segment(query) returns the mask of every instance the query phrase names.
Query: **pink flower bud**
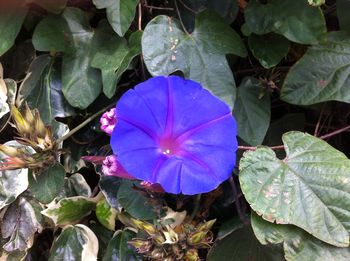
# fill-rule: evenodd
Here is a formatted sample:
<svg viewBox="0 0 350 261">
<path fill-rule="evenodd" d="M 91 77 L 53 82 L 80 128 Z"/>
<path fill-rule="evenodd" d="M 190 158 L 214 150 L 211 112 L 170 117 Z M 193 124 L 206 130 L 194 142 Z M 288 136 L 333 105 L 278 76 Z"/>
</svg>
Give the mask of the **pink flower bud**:
<svg viewBox="0 0 350 261">
<path fill-rule="evenodd" d="M 112 133 L 117 121 L 116 114 L 116 110 L 117 109 L 113 108 L 112 109 L 106 112 L 102 115 L 100 119 L 101 129 L 103 131 L 109 135 Z"/>
<path fill-rule="evenodd" d="M 103 161 L 102 166 L 102 171 L 104 175 L 108 175 L 116 176 L 127 179 L 135 179 L 135 178 L 125 171 L 125 170 L 118 161 L 116 156 L 114 155 L 109 155 L 111 156 L 107 156 Z"/>
</svg>

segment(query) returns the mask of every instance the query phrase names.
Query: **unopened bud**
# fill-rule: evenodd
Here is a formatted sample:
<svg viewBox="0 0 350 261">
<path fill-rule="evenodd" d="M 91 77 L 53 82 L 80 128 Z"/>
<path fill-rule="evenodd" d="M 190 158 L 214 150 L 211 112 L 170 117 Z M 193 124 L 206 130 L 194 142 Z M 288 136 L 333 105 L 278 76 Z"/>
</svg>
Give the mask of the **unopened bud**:
<svg viewBox="0 0 350 261">
<path fill-rule="evenodd" d="M 22 134 L 26 134 L 30 133 L 30 126 L 22 115 L 19 111 L 15 106 L 14 107 L 13 105 L 11 110 L 13 119 L 15 122 L 16 127 L 19 133 Z"/>
<path fill-rule="evenodd" d="M 198 253 L 197 249 L 188 249 L 190 250 L 186 251 L 185 257 L 185 261 L 198 261 L 199 259 Z"/>
<path fill-rule="evenodd" d="M 197 231 L 189 235 L 189 236 L 187 240 L 188 244 L 193 245 L 197 245 L 201 243 L 206 236 L 208 231 Z"/>
<path fill-rule="evenodd" d="M 216 219 L 215 219 L 208 221 L 202 224 L 197 227 L 197 231 L 206 231 L 211 229 L 213 225 L 216 221 Z"/>
<path fill-rule="evenodd" d="M 12 157 L 19 156 L 17 155 L 21 154 L 21 151 L 17 148 L 13 147 L 4 145 L 0 145 L 0 151 L 7 155 L 7 156 Z"/>
<path fill-rule="evenodd" d="M 128 241 L 128 245 L 129 244 L 136 248 L 137 252 L 143 254 L 143 253 L 147 253 L 152 247 L 152 242 L 148 241 L 150 240 L 138 239 L 134 239 L 130 241 Z"/>
<path fill-rule="evenodd" d="M 39 112 L 36 109 L 35 114 L 35 131 L 38 137 L 40 137 L 45 138 L 46 134 L 46 128 L 42 120 L 41 119 Z"/>
<path fill-rule="evenodd" d="M 25 107 L 24 116 L 25 119 L 29 125 L 34 125 L 35 119 L 34 121 L 34 117 L 30 109 L 27 104 L 28 103 L 25 103 Z"/>
<path fill-rule="evenodd" d="M 156 236 L 152 236 L 152 238 L 156 244 L 160 245 L 164 243 L 165 240 L 163 236 L 159 234 L 154 235 Z"/>
<path fill-rule="evenodd" d="M 151 236 L 154 236 L 158 234 L 156 228 L 151 224 L 150 223 L 135 219 L 132 219 L 133 222 L 137 228 L 143 231 L 144 231 Z"/>
</svg>

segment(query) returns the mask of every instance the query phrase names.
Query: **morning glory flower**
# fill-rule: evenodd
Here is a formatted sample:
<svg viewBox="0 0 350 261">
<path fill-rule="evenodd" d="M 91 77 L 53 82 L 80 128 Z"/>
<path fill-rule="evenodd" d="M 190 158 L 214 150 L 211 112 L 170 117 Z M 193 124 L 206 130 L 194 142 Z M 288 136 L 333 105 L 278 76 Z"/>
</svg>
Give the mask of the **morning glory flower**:
<svg viewBox="0 0 350 261">
<path fill-rule="evenodd" d="M 237 145 L 237 131 L 236 124 L 229 107 L 222 101 L 206 90 L 198 83 L 175 76 L 166 77 L 160 76 L 148 80 L 138 85 L 124 94 L 117 103 L 116 109 L 118 116 L 118 120 L 111 137 L 111 146 L 120 163 L 131 176 L 147 182 L 160 184 L 166 192 L 177 194 L 181 193 L 189 195 L 208 192 L 216 188 L 224 181 L 229 178 L 235 165 Z"/>
<path fill-rule="evenodd" d="M 117 109 L 113 108 L 112 109 L 106 112 L 102 115 L 100 119 L 101 129 L 103 131 L 109 135 L 111 135 L 117 120 L 116 117 L 116 110 Z"/>
<path fill-rule="evenodd" d="M 106 157 L 105 158 L 102 163 L 102 173 L 107 176 L 117 176 L 123 178 L 130 179 L 134 179 L 134 177 L 130 176 L 121 165 L 118 161 L 116 156 L 114 155 L 110 155 Z"/>
</svg>

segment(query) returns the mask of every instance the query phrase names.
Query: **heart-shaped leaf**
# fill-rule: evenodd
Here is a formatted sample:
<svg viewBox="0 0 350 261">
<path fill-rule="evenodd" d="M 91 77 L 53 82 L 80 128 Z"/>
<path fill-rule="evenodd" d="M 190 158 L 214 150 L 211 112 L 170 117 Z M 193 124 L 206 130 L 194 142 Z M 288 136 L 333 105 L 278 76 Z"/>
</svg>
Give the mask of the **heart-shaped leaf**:
<svg viewBox="0 0 350 261">
<path fill-rule="evenodd" d="M 289 132 L 283 135 L 283 141 L 286 152 L 286 158 L 282 160 L 278 159 L 272 149 L 265 147 L 260 147 L 255 151 L 246 152 L 240 162 L 240 170 L 239 178 L 242 190 L 246 199 L 254 210 L 265 219 L 271 222 L 296 225 L 323 241 L 336 246 L 345 247 L 349 245 L 350 215 L 350 160 L 342 153 L 332 147 L 324 141 L 305 133 L 297 132 Z"/>
<path fill-rule="evenodd" d="M 196 18 L 196 23 L 194 31 L 190 34 L 184 32 L 179 22 L 175 19 L 165 16 L 158 16 L 148 23 L 144 31 L 142 39 L 142 49 L 144 60 L 149 71 L 153 75 L 168 75 L 180 69 L 185 75 L 185 76 L 200 83 L 211 91 L 217 96 L 233 107 L 235 96 L 235 82 L 232 73 L 225 56 L 227 54 L 233 54 L 245 57 L 247 52 L 238 34 L 233 30 L 216 14 L 205 11 L 199 14 Z"/>
</svg>

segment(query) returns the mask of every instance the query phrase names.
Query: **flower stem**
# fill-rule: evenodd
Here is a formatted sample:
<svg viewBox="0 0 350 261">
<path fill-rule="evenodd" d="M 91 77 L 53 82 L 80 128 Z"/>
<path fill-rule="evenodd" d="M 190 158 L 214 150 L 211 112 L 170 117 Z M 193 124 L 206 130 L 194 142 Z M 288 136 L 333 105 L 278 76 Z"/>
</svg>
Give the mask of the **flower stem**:
<svg viewBox="0 0 350 261">
<path fill-rule="evenodd" d="M 92 121 L 97 117 L 103 113 L 107 110 L 115 106 L 115 103 L 114 103 L 104 108 L 92 115 L 80 124 L 74 128 L 65 135 L 58 139 L 56 140 L 58 141 L 55 142 L 60 143 L 67 139 L 84 127 Z"/>
<path fill-rule="evenodd" d="M 196 216 L 199 210 L 201 199 L 201 194 L 198 194 L 195 199 L 194 207 L 193 211 L 190 216 L 190 221 L 192 221 Z"/>
</svg>

